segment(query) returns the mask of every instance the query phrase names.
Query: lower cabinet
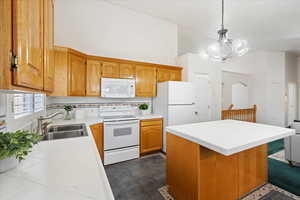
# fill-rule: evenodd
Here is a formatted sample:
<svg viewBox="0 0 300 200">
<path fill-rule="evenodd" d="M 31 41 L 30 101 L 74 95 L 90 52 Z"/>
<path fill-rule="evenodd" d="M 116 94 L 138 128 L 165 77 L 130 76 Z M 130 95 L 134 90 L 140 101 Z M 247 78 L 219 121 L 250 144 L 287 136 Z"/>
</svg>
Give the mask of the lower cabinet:
<svg viewBox="0 0 300 200">
<path fill-rule="evenodd" d="M 100 123 L 90 126 L 95 142 L 99 153 L 103 163 L 104 159 L 104 146 L 103 129 L 103 124 L 101 123 Z"/>
<path fill-rule="evenodd" d="M 162 150 L 163 140 L 163 123 L 162 119 L 151 119 L 147 120 L 141 120 L 140 137 L 140 154 L 145 154 L 151 152 L 157 151 L 161 151 Z"/>
</svg>

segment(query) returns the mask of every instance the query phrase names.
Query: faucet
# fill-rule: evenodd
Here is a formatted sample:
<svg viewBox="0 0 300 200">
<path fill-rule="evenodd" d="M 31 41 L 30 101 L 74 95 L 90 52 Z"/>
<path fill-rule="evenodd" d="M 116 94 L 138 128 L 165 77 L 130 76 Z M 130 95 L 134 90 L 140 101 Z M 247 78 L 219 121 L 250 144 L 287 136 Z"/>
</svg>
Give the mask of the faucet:
<svg viewBox="0 0 300 200">
<path fill-rule="evenodd" d="M 64 113 L 62 112 L 56 112 L 54 113 L 44 117 L 42 116 L 41 116 L 37 119 L 38 121 L 38 126 L 37 128 L 38 134 L 43 135 L 47 134 L 46 133 L 46 130 L 48 125 L 52 123 L 51 122 L 47 122 L 43 123 L 44 120 L 48 120 L 54 118 L 56 116 L 61 114 L 64 115 Z"/>
</svg>

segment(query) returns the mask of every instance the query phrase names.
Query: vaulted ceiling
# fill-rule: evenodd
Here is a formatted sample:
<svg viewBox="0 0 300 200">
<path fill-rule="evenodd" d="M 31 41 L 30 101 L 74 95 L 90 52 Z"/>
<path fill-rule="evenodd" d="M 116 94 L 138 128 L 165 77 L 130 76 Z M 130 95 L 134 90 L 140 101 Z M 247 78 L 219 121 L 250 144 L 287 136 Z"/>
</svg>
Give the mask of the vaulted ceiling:
<svg viewBox="0 0 300 200">
<path fill-rule="evenodd" d="M 247 39 L 252 49 L 288 51 L 300 53 L 300 0 L 225 0 L 225 26 L 229 31 L 230 38 L 238 38 Z M 220 28 L 221 14 L 221 0 L 106 0 L 106 1 L 143 13 L 169 21 L 178 25 L 179 45 L 178 53 L 181 54 L 188 52 L 197 52 L 203 48 L 217 37 L 216 31 Z"/>
</svg>

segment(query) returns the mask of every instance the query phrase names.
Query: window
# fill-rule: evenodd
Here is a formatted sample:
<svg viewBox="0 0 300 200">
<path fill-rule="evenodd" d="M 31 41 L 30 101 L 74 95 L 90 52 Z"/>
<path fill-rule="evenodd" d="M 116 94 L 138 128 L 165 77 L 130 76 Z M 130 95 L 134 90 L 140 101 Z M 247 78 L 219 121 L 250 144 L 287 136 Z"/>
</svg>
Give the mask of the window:
<svg viewBox="0 0 300 200">
<path fill-rule="evenodd" d="M 15 117 L 25 115 L 33 112 L 33 106 L 32 108 L 33 102 L 33 95 L 31 94 L 14 94 L 13 103 L 13 112 L 15 116 Z"/>
<path fill-rule="evenodd" d="M 44 94 L 34 94 L 34 112 L 36 112 L 43 111 L 45 107 L 44 98 L 45 98 Z"/>
<path fill-rule="evenodd" d="M 13 99 L 13 111 L 15 118 L 30 114 L 34 113 L 32 112 L 36 112 L 43 111 L 45 108 L 45 95 L 43 94 L 14 94 Z"/>
</svg>

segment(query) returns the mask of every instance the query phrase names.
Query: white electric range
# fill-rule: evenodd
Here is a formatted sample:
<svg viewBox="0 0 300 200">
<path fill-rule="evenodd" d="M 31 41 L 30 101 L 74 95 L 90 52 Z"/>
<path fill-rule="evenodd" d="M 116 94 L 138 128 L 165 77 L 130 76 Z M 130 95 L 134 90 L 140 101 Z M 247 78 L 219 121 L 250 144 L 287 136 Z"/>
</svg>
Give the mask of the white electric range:
<svg viewBox="0 0 300 200">
<path fill-rule="evenodd" d="M 102 106 L 100 109 L 100 115 L 103 119 L 104 125 L 104 165 L 114 164 L 115 163 L 133 159 L 139 158 L 140 149 L 139 134 L 139 120 L 135 117 L 134 112 L 134 108 L 130 106 Z"/>
</svg>

